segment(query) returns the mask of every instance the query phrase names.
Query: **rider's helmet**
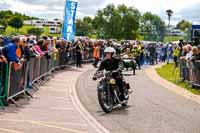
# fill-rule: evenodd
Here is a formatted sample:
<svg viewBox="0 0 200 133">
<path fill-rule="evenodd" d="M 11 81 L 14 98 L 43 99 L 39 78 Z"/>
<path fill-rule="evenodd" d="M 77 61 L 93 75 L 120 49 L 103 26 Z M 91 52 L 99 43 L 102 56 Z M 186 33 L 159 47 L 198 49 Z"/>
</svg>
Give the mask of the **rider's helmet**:
<svg viewBox="0 0 200 133">
<path fill-rule="evenodd" d="M 117 51 L 115 49 L 111 47 L 107 47 L 104 51 L 104 53 L 111 53 L 113 54 Z"/>
<path fill-rule="evenodd" d="M 138 45 L 134 45 L 133 48 L 136 48 L 134 49 L 138 48 Z"/>
</svg>

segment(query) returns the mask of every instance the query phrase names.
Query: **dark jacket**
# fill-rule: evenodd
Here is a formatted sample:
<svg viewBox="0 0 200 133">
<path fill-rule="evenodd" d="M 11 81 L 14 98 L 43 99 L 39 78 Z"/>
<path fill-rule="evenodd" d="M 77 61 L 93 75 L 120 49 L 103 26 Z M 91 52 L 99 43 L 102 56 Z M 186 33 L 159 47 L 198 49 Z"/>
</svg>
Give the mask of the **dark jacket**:
<svg viewBox="0 0 200 133">
<path fill-rule="evenodd" d="M 198 55 L 192 55 L 191 61 L 193 61 L 200 60 L 200 54 L 196 54 Z"/>
<path fill-rule="evenodd" d="M 32 52 L 28 46 L 25 46 L 23 52 L 25 59 L 27 59 L 28 62 L 31 58 L 33 58 L 37 56 Z"/>
<path fill-rule="evenodd" d="M 120 67 L 119 66 L 120 59 L 116 58 L 111 58 L 110 60 L 108 59 L 104 59 L 106 60 L 102 61 L 98 70 L 99 71 L 103 70 L 110 71 L 116 70 Z"/>
</svg>

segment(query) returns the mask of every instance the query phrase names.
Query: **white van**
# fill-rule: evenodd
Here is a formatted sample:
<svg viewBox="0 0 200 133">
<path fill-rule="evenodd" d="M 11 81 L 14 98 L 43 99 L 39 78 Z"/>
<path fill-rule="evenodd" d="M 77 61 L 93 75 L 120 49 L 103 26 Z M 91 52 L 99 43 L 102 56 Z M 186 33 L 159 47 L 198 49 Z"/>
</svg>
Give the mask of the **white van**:
<svg viewBox="0 0 200 133">
<path fill-rule="evenodd" d="M 52 34 L 60 34 L 61 32 L 60 28 L 58 27 L 49 27 L 49 33 Z"/>
</svg>

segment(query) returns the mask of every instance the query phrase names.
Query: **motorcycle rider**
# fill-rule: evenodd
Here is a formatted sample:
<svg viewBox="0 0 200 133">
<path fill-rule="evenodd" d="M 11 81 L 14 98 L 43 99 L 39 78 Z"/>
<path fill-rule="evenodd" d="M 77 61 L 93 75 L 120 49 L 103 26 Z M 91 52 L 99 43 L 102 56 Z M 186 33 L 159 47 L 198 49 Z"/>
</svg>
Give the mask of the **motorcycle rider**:
<svg viewBox="0 0 200 133">
<path fill-rule="evenodd" d="M 119 69 L 119 65 L 121 60 L 120 58 L 113 57 L 113 56 L 115 53 L 116 52 L 114 48 L 110 47 L 107 47 L 104 51 L 105 55 L 106 55 L 105 59 L 101 62 L 100 66 L 97 71 L 101 71 L 103 70 L 110 71 L 114 71 Z M 115 78 L 117 86 L 118 86 L 121 94 L 120 97 L 119 97 L 123 104 L 124 101 L 125 103 L 124 89 L 123 80 L 120 74 L 120 72 L 117 73 L 117 74 L 112 77 Z M 95 76 L 93 79 L 94 80 L 96 80 Z"/>
<path fill-rule="evenodd" d="M 127 67 L 127 70 L 129 65 L 127 64 L 131 64 L 131 66 L 133 70 L 133 74 L 135 75 L 136 66 L 135 59 L 132 53 L 131 52 L 130 48 L 126 48 L 125 52 L 121 55 L 122 57 L 122 58 L 126 59 L 122 61 L 124 62 L 123 63 L 126 69 Z M 127 59 L 129 59 L 132 58 L 132 60 L 126 60 Z"/>
</svg>

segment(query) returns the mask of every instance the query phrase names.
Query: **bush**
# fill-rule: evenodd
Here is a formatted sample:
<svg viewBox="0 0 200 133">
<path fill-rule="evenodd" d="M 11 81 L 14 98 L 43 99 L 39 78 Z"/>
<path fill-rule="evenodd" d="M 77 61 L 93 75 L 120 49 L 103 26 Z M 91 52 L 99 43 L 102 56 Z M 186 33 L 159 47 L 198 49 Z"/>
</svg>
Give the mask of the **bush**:
<svg viewBox="0 0 200 133">
<path fill-rule="evenodd" d="M 18 30 L 19 29 L 23 26 L 23 20 L 19 17 L 15 16 L 17 17 L 10 18 L 12 19 L 9 21 L 9 25 L 14 28 Z"/>
<path fill-rule="evenodd" d="M 37 37 L 41 35 L 44 31 L 43 29 L 39 28 L 32 28 L 27 31 L 28 33 L 29 34 L 36 35 Z"/>
</svg>

